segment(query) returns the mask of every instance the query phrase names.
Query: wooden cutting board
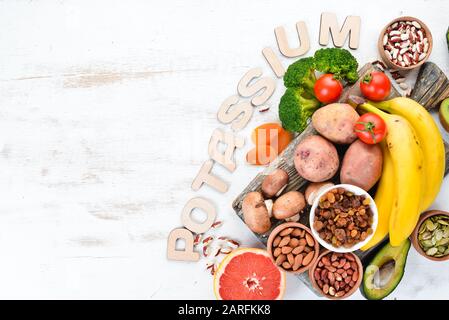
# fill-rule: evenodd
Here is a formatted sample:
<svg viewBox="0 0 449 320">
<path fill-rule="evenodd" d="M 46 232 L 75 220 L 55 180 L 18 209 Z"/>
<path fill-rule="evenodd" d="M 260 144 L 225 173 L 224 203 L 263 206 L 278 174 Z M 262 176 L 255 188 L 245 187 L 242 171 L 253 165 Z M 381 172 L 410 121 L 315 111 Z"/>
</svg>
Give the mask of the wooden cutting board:
<svg viewBox="0 0 449 320">
<path fill-rule="evenodd" d="M 429 110 L 436 109 L 436 111 L 443 100 L 449 97 L 449 80 L 442 70 L 433 62 L 427 62 L 420 68 L 414 88 L 411 95 L 411 98 L 418 102 Z"/>
<path fill-rule="evenodd" d="M 242 202 L 246 194 L 252 191 L 261 191 L 261 185 L 264 177 L 276 169 L 280 168 L 286 171 L 289 176 L 289 182 L 287 187 L 284 192 L 292 190 L 298 190 L 303 192 L 308 182 L 308 181 L 299 176 L 294 165 L 294 152 L 298 143 L 308 136 L 317 133 L 310 123 L 305 131 L 295 137 L 289 145 L 275 160 L 253 179 L 243 191 L 237 196 L 232 205 L 236 213 L 243 221 Z M 341 102 L 347 101 L 348 95 L 361 95 L 359 88 L 360 79 L 363 79 L 364 75 L 373 71 L 377 68 L 371 64 L 367 64 L 359 70 L 359 81 L 352 86 L 346 87 L 340 99 Z M 385 241 L 368 251 L 361 251 L 359 250 L 355 252 L 361 259 L 365 265 L 371 259 L 372 254 L 383 245 Z M 272 219 L 272 226 L 270 230 L 264 234 L 254 234 L 265 246 L 269 235 L 274 228 L 286 221 L 280 220 Z M 318 295 L 321 295 L 313 287 L 310 282 L 307 271 L 296 276 L 302 281 L 313 291 Z M 309 214 L 310 206 L 301 215 L 299 223 L 309 226 Z M 445 142 L 446 156 L 446 168 L 445 175 L 449 170 L 449 146 Z M 400 96 L 399 92 L 393 86 L 389 99 Z M 338 146 L 339 154 L 341 158 L 348 146 Z"/>
</svg>

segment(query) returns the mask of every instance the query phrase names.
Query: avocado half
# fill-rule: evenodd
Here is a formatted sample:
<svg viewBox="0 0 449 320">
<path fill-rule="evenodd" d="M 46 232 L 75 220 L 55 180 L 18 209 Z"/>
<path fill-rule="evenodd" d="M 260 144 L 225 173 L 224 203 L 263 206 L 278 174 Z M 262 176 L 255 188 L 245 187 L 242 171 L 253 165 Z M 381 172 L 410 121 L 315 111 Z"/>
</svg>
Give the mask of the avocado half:
<svg viewBox="0 0 449 320">
<path fill-rule="evenodd" d="M 366 268 L 365 271 L 363 281 L 363 292 L 366 297 L 371 300 L 379 300 L 384 298 L 390 294 L 397 286 L 403 277 L 406 262 L 411 243 L 409 239 L 406 239 L 400 246 L 394 247 L 387 243 L 375 256 Z"/>
<path fill-rule="evenodd" d="M 445 130 L 449 132 L 449 98 L 447 98 L 441 103 L 440 107 L 439 114 L 440 121 Z"/>
<path fill-rule="evenodd" d="M 449 26 L 448 29 L 446 33 L 446 37 L 448 49 L 449 51 Z"/>
</svg>

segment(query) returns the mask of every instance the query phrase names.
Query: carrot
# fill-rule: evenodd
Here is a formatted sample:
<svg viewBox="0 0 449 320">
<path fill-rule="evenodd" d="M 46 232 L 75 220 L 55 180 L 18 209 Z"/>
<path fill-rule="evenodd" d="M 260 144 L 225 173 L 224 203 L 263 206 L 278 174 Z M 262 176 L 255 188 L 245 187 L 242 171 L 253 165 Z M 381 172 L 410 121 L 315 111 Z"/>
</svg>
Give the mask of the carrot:
<svg viewBox="0 0 449 320">
<path fill-rule="evenodd" d="M 255 128 L 251 135 L 251 140 L 257 146 L 248 152 L 246 158 L 248 163 L 258 165 L 266 165 L 276 158 L 288 145 L 292 139 L 292 134 L 289 132 L 283 129 L 281 125 L 277 123 L 265 123 Z"/>
</svg>

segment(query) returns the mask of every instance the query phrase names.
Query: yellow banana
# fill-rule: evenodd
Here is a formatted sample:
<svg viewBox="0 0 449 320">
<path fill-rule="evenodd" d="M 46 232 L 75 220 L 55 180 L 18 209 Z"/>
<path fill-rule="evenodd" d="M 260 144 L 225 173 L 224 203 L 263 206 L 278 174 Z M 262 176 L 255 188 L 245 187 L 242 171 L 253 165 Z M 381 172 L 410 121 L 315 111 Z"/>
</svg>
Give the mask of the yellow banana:
<svg viewBox="0 0 449 320">
<path fill-rule="evenodd" d="M 443 140 L 441 133 L 432 117 L 427 110 L 414 100 L 403 97 L 399 97 L 386 101 L 372 104 L 377 107 L 392 114 L 400 115 L 408 120 L 416 132 L 424 156 L 423 167 L 424 177 L 422 189 L 422 200 L 420 212 L 425 211 L 434 201 L 439 192 L 444 177 L 445 163 L 445 152 Z"/>
<path fill-rule="evenodd" d="M 369 242 L 360 249 L 366 251 L 379 243 L 388 235 L 389 229 L 390 214 L 393 208 L 393 203 L 396 198 L 396 187 L 395 185 L 396 181 L 393 162 L 389 151 L 384 140 L 380 144 L 383 154 L 383 164 L 382 175 L 378 185 L 374 200 L 377 206 L 378 212 L 378 222 L 376 230 L 373 236 Z"/>
<path fill-rule="evenodd" d="M 396 189 L 396 198 L 393 204 L 393 209 L 391 213 L 389 225 L 390 243 L 393 246 L 398 246 L 411 234 L 418 220 L 420 211 L 421 199 L 421 191 L 423 174 L 422 170 L 423 166 L 423 158 L 422 151 L 413 128 L 407 120 L 401 116 L 388 114 L 367 103 L 364 103 L 358 107 L 365 111 L 377 114 L 384 119 L 388 128 L 386 139 L 386 143 L 392 159 L 396 180 L 395 191 Z"/>
</svg>

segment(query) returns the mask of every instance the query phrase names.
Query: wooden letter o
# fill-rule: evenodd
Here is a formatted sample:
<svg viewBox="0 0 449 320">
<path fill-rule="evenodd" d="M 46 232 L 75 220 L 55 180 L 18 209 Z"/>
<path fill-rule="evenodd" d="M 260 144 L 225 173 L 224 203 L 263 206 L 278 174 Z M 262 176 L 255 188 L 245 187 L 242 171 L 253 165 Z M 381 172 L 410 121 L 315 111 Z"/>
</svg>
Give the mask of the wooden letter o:
<svg viewBox="0 0 449 320">
<path fill-rule="evenodd" d="M 189 200 L 183 208 L 181 217 L 183 225 L 188 229 L 195 233 L 205 233 L 211 227 L 215 220 L 216 216 L 216 210 L 213 204 L 207 200 L 201 197 L 197 197 Z M 208 215 L 205 221 L 200 223 L 192 219 L 191 214 L 195 208 L 201 209 Z"/>
</svg>

